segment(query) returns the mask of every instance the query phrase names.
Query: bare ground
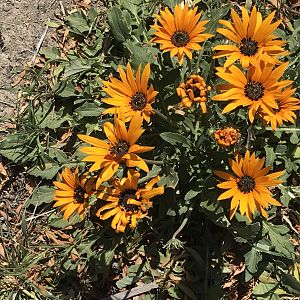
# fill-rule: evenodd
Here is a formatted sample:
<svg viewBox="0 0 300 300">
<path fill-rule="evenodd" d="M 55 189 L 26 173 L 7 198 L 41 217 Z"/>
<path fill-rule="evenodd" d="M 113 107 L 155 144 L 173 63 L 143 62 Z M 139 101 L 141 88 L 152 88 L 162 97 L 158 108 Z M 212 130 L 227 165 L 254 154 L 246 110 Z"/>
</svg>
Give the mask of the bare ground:
<svg viewBox="0 0 300 300">
<path fill-rule="evenodd" d="M 25 63 L 31 61 L 34 55 L 38 43 L 45 30 L 48 19 L 54 20 L 56 15 L 61 15 L 61 5 L 66 9 L 71 6 L 73 0 L 0 0 L 0 121 L 14 116 L 16 107 L 17 97 L 17 88 L 12 89 L 11 84 L 14 80 L 17 74 L 22 68 Z M 47 45 L 50 42 L 49 31 L 44 41 L 43 46 Z"/>
</svg>

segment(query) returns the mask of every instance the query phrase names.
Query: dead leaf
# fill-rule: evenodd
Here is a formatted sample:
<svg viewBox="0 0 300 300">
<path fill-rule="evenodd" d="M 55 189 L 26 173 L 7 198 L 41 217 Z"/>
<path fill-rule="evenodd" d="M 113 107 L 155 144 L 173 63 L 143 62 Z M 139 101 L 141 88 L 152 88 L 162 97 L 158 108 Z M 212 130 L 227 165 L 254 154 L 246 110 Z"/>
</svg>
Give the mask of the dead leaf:
<svg viewBox="0 0 300 300">
<path fill-rule="evenodd" d="M 58 144 L 62 144 L 66 142 L 69 138 L 70 137 L 72 136 L 72 131 L 71 129 L 67 129 L 69 130 L 63 134 L 60 139 L 57 143 Z"/>
<path fill-rule="evenodd" d="M 49 239 L 54 242 L 54 243 L 58 245 L 62 245 L 66 243 L 65 242 L 58 240 L 51 231 L 46 231 L 45 234 L 48 238 Z"/>
<path fill-rule="evenodd" d="M 91 4 L 91 0 L 83 0 L 79 1 L 76 1 L 76 5 L 82 8 L 86 8 L 85 9 L 89 8 L 90 4 Z"/>
<path fill-rule="evenodd" d="M 26 71 L 24 70 L 19 74 L 18 75 L 15 80 L 11 85 L 13 87 L 17 86 L 23 79 L 25 77 L 26 73 Z"/>
<path fill-rule="evenodd" d="M 4 244 L 0 243 L 0 257 L 1 255 L 4 259 L 6 257 L 3 245 Z"/>
</svg>

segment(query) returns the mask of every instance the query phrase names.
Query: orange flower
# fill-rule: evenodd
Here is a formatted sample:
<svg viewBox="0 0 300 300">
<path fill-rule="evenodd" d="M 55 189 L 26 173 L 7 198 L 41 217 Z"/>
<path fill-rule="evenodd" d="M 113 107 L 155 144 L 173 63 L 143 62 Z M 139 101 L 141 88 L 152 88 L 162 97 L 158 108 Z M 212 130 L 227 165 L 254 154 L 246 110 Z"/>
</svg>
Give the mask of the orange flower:
<svg viewBox="0 0 300 300">
<path fill-rule="evenodd" d="M 173 15 L 168 8 L 160 11 L 160 15 L 155 15 L 160 25 L 154 24 L 156 25 L 150 26 L 157 31 L 153 34 L 156 36 L 152 41 L 161 44 L 160 49 L 164 52 L 170 52 L 171 58 L 177 55 L 178 57 L 179 64 L 182 65 L 185 54 L 192 60 L 192 50 L 200 50 L 203 48 L 198 44 L 204 41 L 213 36 L 214 35 L 201 33 L 207 29 L 203 26 L 209 21 L 199 21 L 202 13 L 197 13 L 197 7 L 190 9 L 186 3 L 183 8 L 179 4 L 175 6 L 174 13 Z"/>
<path fill-rule="evenodd" d="M 152 201 L 149 199 L 164 193 L 164 187 L 153 187 L 160 179 L 158 176 L 149 181 L 144 187 L 139 187 L 138 182 L 140 177 L 140 173 L 134 170 L 129 170 L 127 173 L 127 178 L 115 179 L 113 183 L 114 188 L 103 186 L 99 186 L 100 193 L 97 197 L 109 203 L 103 206 L 98 210 L 97 215 L 100 219 L 105 220 L 113 216 L 111 223 L 112 228 L 119 232 L 124 232 L 128 224 L 130 228 L 136 228 L 138 220 L 144 218 L 147 214 L 149 208 L 152 207 Z"/>
<path fill-rule="evenodd" d="M 300 100 L 292 96 L 295 92 L 297 90 L 290 87 L 289 86 L 286 90 L 282 91 L 280 95 L 279 94 L 277 102 L 278 106 L 278 109 L 274 109 L 272 110 L 273 114 L 271 115 L 266 114 L 261 111 L 260 110 L 260 115 L 264 121 L 268 124 L 271 124 L 272 129 L 274 130 L 285 122 L 290 122 L 294 124 L 297 116 L 296 115 L 294 111 L 300 110 Z"/>
<path fill-rule="evenodd" d="M 230 165 L 235 175 L 221 171 L 214 171 L 215 175 L 227 181 L 222 182 L 217 185 L 219 188 L 227 190 L 218 197 L 218 200 L 223 200 L 231 198 L 230 219 L 232 219 L 238 207 L 240 207 L 240 213 L 247 216 L 250 222 L 252 221 L 253 214 L 257 209 L 265 218 L 269 218 L 264 208 L 268 208 L 269 204 L 279 206 L 282 204 L 272 197 L 272 194 L 268 188 L 275 186 L 283 182 L 282 180 L 278 180 L 277 178 L 283 175 L 284 171 L 277 172 L 268 174 L 271 167 L 269 166 L 263 168 L 265 159 L 256 158 L 254 153 L 250 156 L 248 149 L 243 159 L 238 155 L 236 155 L 235 160 L 229 160 Z"/>
<path fill-rule="evenodd" d="M 276 28 L 280 25 L 281 21 L 272 22 L 276 12 L 274 11 L 265 19 L 263 21 L 261 13 L 257 11 L 256 7 L 253 7 L 250 16 L 245 8 L 242 6 L 242 20 L 234 9 L 231 10 L 232 23 L 226 20 L 221 20 L 218 22 L 228 28 L 218 28 L 217 32 L 229 39 L 234 44 L 226 44 L 215 46 L 212 50 L 218 50 L 217 54 L 212 58 L 227 57 L 224 68 L 228 67 L 238 60 L 242 64 L 243 68 L 247 68 L 250 66 L 255 64 L 260 61 L 264 61 L 265 63 L 276 64 L 280 63 L 277 56 L 284 56 L 289 54 L 289 52 L 284 50 L 283 46 L 287 43 L 286 42 L 278 39 L 273 33 Z"/>
<path fill-rule="evenodd" d="M 103 81 L 104 87 L 103 89 L 111 98 L 102 98 L 103 102 L 113 106 L 103 111 L 103 115 L 108 113 L 124 115 L 126 122 L 131 120 L 131 119 L 135 114 L 140 116 L 149 123 L 150 121 L 150 116 L 153 112 L 151 104 L 155 102 L 155 97 L 158 93 L 151 84 L 148 89 L 148 84 L 150 73 L 150 64 L 146 65 L 142 72 L 140 64 L 138 68 L 135 76 L 129 63 L 127 63 L 126 74 L 120 65 L 119 67 L 119 72 L 121 79 L 121 81 L 113 77 L 110 77 L 110 81 Z"/>
<path fill-rule="evenodd" d="M 206 103 L 207 99 L 207 91 L 211 91 L 211 87 L 206 85 L 205 81 L 204 80 L 201 76 L 197 75 L 191 75 L 189 79 L 188 79 L 186 83 L 181 83 L 179 87 L 176 90 L 179 97 L 181 97 L 182 101 L 181 102 L 181 106 L 186 106 L 184 107 L 190 108 L 193 102 L 199 102 L 203 113 L 206 113 L 207 111 Z"/>
<path fill-rule="evenodd" d="M 138 167 L 148 173 L 149 168 L 143 159 L 136 154 L 139 153 L 143 153 L 154 149 L 154 147 L 145 146 L 141 146 L 135 143 L 144 131 L 141 127 L 142 123 L 142 118 L 136 114 L 131 120 L 128 131 L 125 125 L 125 121 L 115 118 L 114 126 L 111 122 L 106 122 L 103 127 L 106 135 L 109 141 L 108 142 L 86 135 L 79 134 L 78 137 L 85 142 L 90 144 L 94 147 L 83 147 L 79 150 L 88 155 L 82 160 L 85 162 L 93 162 L 93 164 L 88 171 L 93 172 L 102 169 L 102 170 L 97 179 L 96 185 L 97 189 L 101 183 L 110 179 L 116 173 L 121 162 L 125 162 L 128 167 Z"/>
<path fill-rule="evenodd" d="M 248 113 L 250 122 L 253 123 L 256 113 L 262 111 L 266 114 L 272 116 L 273 114 L 273 109 L 278 109 L 278 104 L 276 101 L 280 95 L 283 88 L 291 84 L 293 82 L 289 80 L 278 81 L 287 67 L 288 63 L 284 63 L 274 69 L 274 65 L 266 64 L 261 63 L 251 67 L 247 70 L 245 75 L 238 67 L 233 65 L 227 69 L 217 68 L 217 75 L 221 78 L 228 82 L 228 83 L 220 85 L 217 88 L 224 92 L 211 98 L 212 100 L 230 102 L 222 111 L 223 114 L 230 112 L 240 106 L 248 107 Z"/>
<path fill-rule="evenodd" d="M 232 127 L 227 127 L 225 128 L 216 130 L 214 134 L 215 139 L 220 146 L 228 147 L 236 145 L 239 139 L 239 137 L 240 135 L 238 130 Z"/>
<path fill-rule="evenodd" d="M 93 178 L 87 179 L 86 174 L 79 178 L 78 172 L 78 168 L 72 173 L 70 169 L 66 167 L 64 171 L 60 174 L 61 182 L 55 180 L 53 183 L 58 189 L 54 191 L 55 195 L 53 199 L 56 202 L 53 207 L 60 207 L 60 210 L 64 212 L 63 218 L 67 220 L 73 213 L 77 212 L 82 220 L 85 215 L 87 210 L 90 206 L 89 203 L 89 199 L 91 195 L 95 194 L 95 179 Z"/>
</svg>

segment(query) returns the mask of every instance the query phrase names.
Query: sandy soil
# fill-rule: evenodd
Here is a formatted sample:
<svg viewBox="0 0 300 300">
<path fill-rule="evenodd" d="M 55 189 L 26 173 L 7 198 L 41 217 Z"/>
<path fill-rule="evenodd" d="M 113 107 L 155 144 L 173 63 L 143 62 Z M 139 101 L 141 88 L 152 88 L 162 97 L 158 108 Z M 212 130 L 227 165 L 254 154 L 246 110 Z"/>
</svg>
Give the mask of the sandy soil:
<svg viewBox="0 0 300 300">
<path fill-rule="evenodd" d="M 16 89 L 12 90 L 11 85 L 18 71 L 20 71 L 25 63 L 32 60 L 37 45 L 46 27 L 45 23 L 50 19 L 55 19 L 55 14 L 61 15 L 60 1 L 66 9 L 72 4 L 73 0 L 0 0 L 0 117 L 6 118 L 14 115 L 16 104 Z M 49 36 L 49 31 L 42 46 L 47 45 L 50 41 Z"/>
</svg>

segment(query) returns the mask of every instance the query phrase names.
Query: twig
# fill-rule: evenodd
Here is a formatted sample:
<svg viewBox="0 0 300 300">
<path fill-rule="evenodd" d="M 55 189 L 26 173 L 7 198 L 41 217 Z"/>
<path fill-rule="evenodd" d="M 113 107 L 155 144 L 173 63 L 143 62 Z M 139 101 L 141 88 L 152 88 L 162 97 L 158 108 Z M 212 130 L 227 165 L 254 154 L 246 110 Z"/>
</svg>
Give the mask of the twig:
<svg viewBox="0 0 300 300">
<path fill-rule="evenodd" d="M 247 138 L 246 149 L 249 149 L 250 147 L 250 145 L 252 137 L 252 125 L 250 125 L 247 130 Z"/>
<path fill-rule="evenodd" d="M 179 128 L 177 124 L 173 123 L 168 117 L 159 111 L 155 109 L 153 109 L 154 113 L 157 115 L 163 120 L 175 128 Z"/>
<path fill-rule="evenodd" d="M 165 164 L 165 162 L 163 161 L 159 161 L 153 160 L 143 159 L 146 163 L 150 164 L 161 165 L 161 166 Z"/>
<path fill-rule="evenodd" d="M 13 108 L 17 105 L 13 104 L 12 104 L 8 102 L 1 100 L 0 99 L 0 103 L 4 104 L 5 105 L 9 106 Z"/>
<path fill-rule="evenodd" d="M 33 216 L 30 217 L 26 219 L 26 222 L 36 219 L 45 215 L 50 214 L 56 210 L 57 209 L 54 209 L 47 211 L 43 213 Z"/>
<path fill-rule="evenodd" d="M 176 239 L 177 235 L 183 230 L 188 221 L 190 216 L 193 209 L 193 206 L 190 206 L 188 211 L 184 219 L 179 227 L 174 234 L 173 233 L 172 239 Z"/>
<path fill-rule="evenodd" d="M 288 217 L 284 214 L 282 214 L 283 221 L 284 219 L 287 224 L 288 224 L 292 231 L 293 230 L 298 236 L 299 234 L 299 233 L 293 226 L 291 222 Z"/>
<path fill-rule="evenodd" d="M 65 9 L 63 5 L 62 1 L 59 2 L 63 16 L 67 15 L 66 14 Z"/>
<path fill-rule="evenodd" d="M 34 55 L 31 61 L 33 63 L 34 63 L 39 52 L 43 42 L 45 38 L 49 27 L 47 26 L 49 25 L 47 25 L 38 43 L 37 44 L 36 49 L 34 53 Z"/>
<path fill-rule="evenodd" d="M 157 289 L 158 287 L 158 286 L 155 282 L 151 282 L 153 283 L 143 285 L 143 286 L 133 288 L 107 297 L 100 299 L 101 300 L 125 300 L 144 293 L 148 292 L 153 289 Z"/>
</svg>

